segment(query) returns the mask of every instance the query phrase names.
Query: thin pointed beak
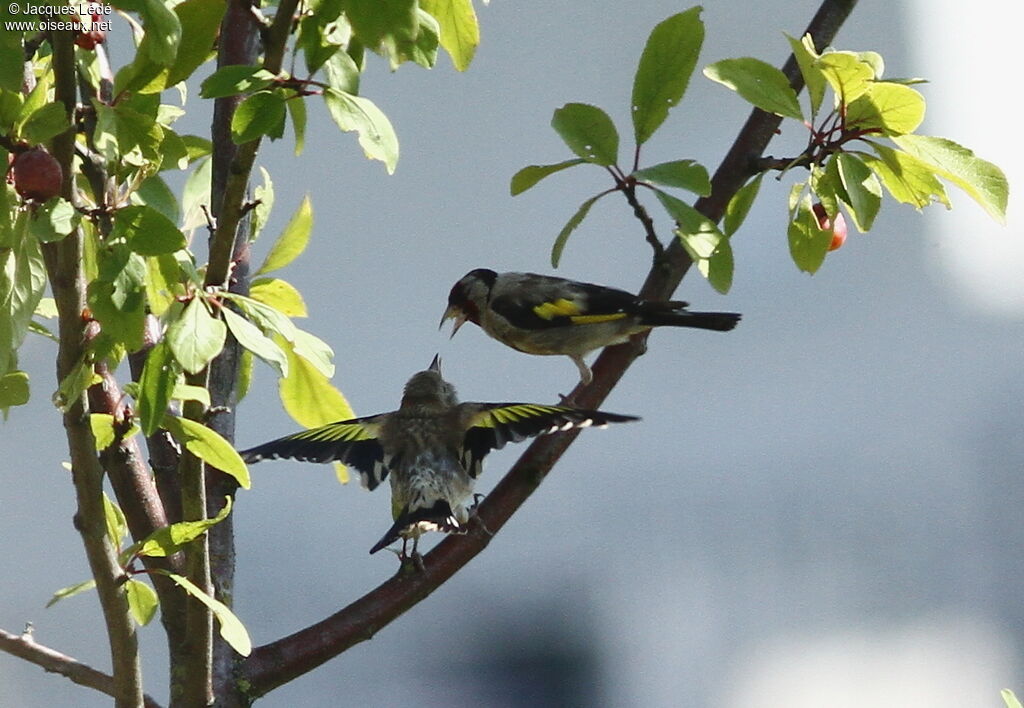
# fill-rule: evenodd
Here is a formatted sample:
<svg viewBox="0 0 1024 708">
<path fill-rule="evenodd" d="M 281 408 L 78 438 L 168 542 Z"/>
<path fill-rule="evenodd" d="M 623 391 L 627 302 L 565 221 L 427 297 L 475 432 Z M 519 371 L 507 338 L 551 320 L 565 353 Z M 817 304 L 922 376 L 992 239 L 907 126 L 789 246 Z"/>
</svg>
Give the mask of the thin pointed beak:
<svg viewBox="0 0 1024 708">
<path fill-rule="evenodd" d="M 435 354 L 435 355 L 428 369 L 440 375 L 441 371 L 440 370 L 441 362 L 439 354 Z"/>
<path fill-rule="evenodd" d="M 461 326 L 466 322 L 468 318 L 462 310 L 451 304 L 445 311 L 439 324 L 439 330 L 443 327 L 446 321 L 450 319 L 454 320 L 454 325 L 450 337 L 453 338 Z"/>
</svg>

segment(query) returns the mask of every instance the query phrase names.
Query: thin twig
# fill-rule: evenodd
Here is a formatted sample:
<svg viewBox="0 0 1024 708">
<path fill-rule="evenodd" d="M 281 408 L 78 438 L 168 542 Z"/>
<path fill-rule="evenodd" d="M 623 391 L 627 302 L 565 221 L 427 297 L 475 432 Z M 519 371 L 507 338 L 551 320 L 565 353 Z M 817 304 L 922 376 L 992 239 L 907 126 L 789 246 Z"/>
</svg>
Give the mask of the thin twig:
<svg viewBox="0 0 1024 708">
<path fill-rule="evenodd" d="M 63 676 L 75 683 L 111 696 L 116 697 L 113 677 L 95 669 L 67 655 L 36 642 L 28 632 L 18 636 L 0 629 L 0 650 L 4 651 L 36 665 L 48 672 Z M 143 695 L 143 705 L 147 708 L 161 708 L 160 704 L 148 695 Z"/>
</svg>

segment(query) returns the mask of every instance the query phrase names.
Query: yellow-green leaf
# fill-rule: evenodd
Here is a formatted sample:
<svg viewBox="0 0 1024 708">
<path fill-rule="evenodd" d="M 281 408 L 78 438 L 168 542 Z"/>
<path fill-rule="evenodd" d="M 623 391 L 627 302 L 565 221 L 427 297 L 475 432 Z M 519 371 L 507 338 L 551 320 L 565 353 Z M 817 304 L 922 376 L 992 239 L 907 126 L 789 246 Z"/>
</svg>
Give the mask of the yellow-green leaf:
<svg viewBox="0 0 1024 708">
<path fill-rule="evenodd" d="M 838 51 L 825 53 L 818 59 L 817 64 L 822 73 L 833 89 L 838 99 L 847 105 L 865 92 L 869 83 L 876 78 L 871 65 L 864 61 L 855 53 L 851 52 Z"/>
<path fill-rule="evenodd" d="M 821 105 L 824 95 L 827 82 L 816 62 L 818 55 L 813 45 L 813 41 L 808 33 L 799 40 L 787 34 L 786 37 L 789 42 L 805 82 L 810 100 L 812 115 L 816 115 Z"/>
<path fill-rule="evenodd" d="M 259 278 L 252 282 L 250 290 L 250 297 L 274 308 L 290 317 L 308 317 L 308 312 L 305 303 L 300 292 L 288 282 L 277 278 Z"/>
<path fill-rule="evenodd" d="M 799 120 L 803 117 L 797 96 L 785 75 L 779 69 L 759 59 L 748 57 L 721 60 L 706 67 L 703 72 L 708 78 L 734 90 L 747 101 L 764 111 Z"/>
<path fill-rule="evenodd" d="M 141 625 L 145 626 L 152 620 L 159 605 L 159 601 L 155 592 L 150 586 L 137 580 L 129 579 L 125 584 L 125 590 L 129 608 L 136 622 Z"/>
<path fill-rule="evenodd" d="M 249 489 L 251 485 L 249 473 L 245 463 L 231 444 L 215 431 L 195 421 L 177 416 L 165 415 L 163 422 L 163 426 L 181 444 L 190 452 L 208 464 L 233 477 L 243 489 Z"/>
<path fill-rule="evenodd" d="M 279 379 L 279 392 L 282 403 L 291 417 L 304 427 L 312 428 L 334 421 L 355 417 L 351 407 L 342 393 L 331 384 L 328 378 L 304 357 L 297 354 L 290 344 L 282 342 L 288 361 L 288 376 Z"/>
<path fill-rule="evenodd" d="M 201 297 L 195 296 L 177 319 L 167 329 L 166 340 L 176 360 L 188 373 L 198 373 L 215 357 L 222 351 L 226 334 L 226 326 L 223 321 L 211 315 Z"/>
<path fill-rule="evenodd" d="M 915 90 L 902 84 L 882 82 L 873 82 L 868 85 L 862 95 L 848 104 L 846 118 L 848 130 L 874 131 L 884 135 L 900 135 L 913 132 L 922 122 L 925 112 L 925 102 L 923 96 Z"/>
<path fill-rule="evenodd" d="M 272 247 L 265 260 L 255 275 L 267 273 L 281 268 L 289 264 L 306 249 L 312 231 L 313 221 L 313 213 L 310 199 L 308 194 L 303 200 L 280 236 Z"/>
<path fill-rule="evenodd" d="M 243 656 L 248 656 L 252 650 L 251 640 L 244 626 L 234 613 L 225 605 L 203 591 L 188 579 L 175 573 L 161 571 L 191 595 L 200 601 L 209 608 L 219 623 L 221 637 L 237 652 Z"/>
<path fill-rule="evenodd" d="M 63 588 L 55 592 L 51 599 L 47 602 L 46 607 L 50 607 L 59 601 L 95 587 L 96 583 L 95 579 L 90 579 L 77 584 Z"/>
<path fill-rule="evenodd" d="M 962 189 L 981 206 L 1000 224 L 1005 224 L 1005 213 L 1007 205 L 1009 186 L 1005 175 L 999 167 L 978 157 L 970 150 L 946 138 L 916 135 L 905 135 L 893 139 L 903 150 L 935 169 L 936 173 L 952 182 Z"/>
<path fill-rule="evenodd" d="M 465 71 L 472 60 L 480 40 L 479 28 L 477 18 L 471 0 L 420 0 L 420 7 L 434 17 L 440 25 L 440 44 L 450 56 L 457 71 Z"/>
</svg>

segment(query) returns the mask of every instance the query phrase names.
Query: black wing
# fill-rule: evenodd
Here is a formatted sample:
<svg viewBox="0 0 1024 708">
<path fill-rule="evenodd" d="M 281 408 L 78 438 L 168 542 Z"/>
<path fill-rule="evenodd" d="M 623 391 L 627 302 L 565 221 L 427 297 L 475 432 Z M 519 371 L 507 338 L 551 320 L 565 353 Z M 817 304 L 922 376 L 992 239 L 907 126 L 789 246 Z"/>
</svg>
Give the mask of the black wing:
<svg viewBox="0 0 1024 708">
<path fill-rule="evenodd" d="M 575 409 L 571 407 L 524 403 L 507 403 L 477 404 L 469 403 L 462 405 L 479 407 L 478 411 L 471 417 L 471 422 L 464 439 L 462 462 L 468 473 L 474 478 L 479 475 L 484 457 L 492 450 L 501 448 L 509 442 L 518 442 L 535 436 L 591 426 L 604 427 L 611 423 L 635 421 L 638 417 L 592 410 Z"/>
<path fill-rule="evenodd" d="M 360 472 L 364 486 L 372 490 L 384 480 L 389 472 L 383 449 L 377 439 L 384 416 L 378 415 L 332 423 L 286 436 L 240 452 L 245 463 L 253 463 L 265 459 L 286 458 L 319 463 L 335 461 L 351 466 Z"/>
</svg>

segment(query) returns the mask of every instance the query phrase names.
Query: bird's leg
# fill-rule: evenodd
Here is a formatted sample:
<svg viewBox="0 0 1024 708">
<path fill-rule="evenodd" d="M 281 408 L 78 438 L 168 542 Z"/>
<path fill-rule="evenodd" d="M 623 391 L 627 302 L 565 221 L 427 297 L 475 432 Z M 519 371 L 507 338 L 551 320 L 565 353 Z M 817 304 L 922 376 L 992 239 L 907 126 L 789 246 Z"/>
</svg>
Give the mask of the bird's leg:
<svg viewBox="0 0 1024 708">
<path fill-rule="evenodd" d="M 493 537 L 494 535 L 487 527 L 478 514 L 477 511 L 480 501 L 486 496 L 482 494 L 476 493 L 474 496 L 474 502 L 472 506 L 469 510 L 470 512 L 470 519 L 475 521 L 488 537 Z"/>
<path fill-rule="evenodd" d="M 418 541 L 419 535 L 413 538 L 413 547 L 411 555 L 411 560 L 418 571 L 425 572 L 425 565 L 421 556 L 418 551 Z"/>
<path fill-rule="evenodd" d="M 589 385 L 593 379 L 593 375 L 591 370 L 580 355 L 569 355 L 572 360 L 576 365 L 580 373 L 581 381 L 584 385 Z"/>
</svg>

